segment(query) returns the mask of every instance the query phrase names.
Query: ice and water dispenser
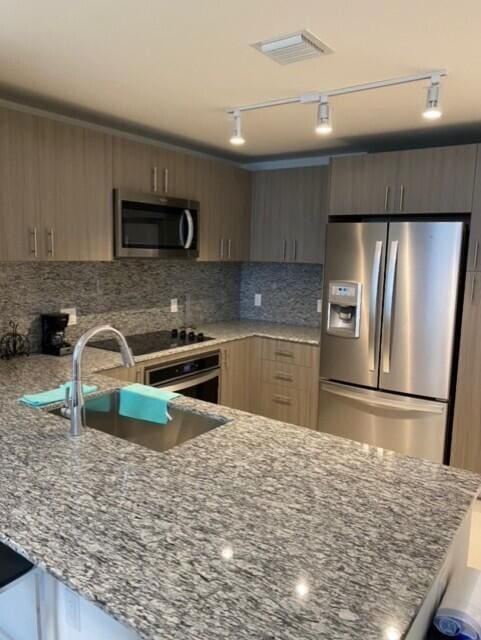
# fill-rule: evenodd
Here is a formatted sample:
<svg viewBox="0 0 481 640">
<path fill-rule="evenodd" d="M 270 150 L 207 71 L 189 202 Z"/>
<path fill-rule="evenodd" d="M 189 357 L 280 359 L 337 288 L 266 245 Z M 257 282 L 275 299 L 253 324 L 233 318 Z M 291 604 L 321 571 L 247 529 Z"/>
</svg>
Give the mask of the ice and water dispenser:
<svg viewBox="0 0 481 640">
<path fill-rule="evenodd" d="M 361 304 L 361 294 L 362 284 L 359 282 L 347 281 L 329 281 L 327 317 L 327 333 L 348 338 L 358 338 L 360 330 Z"/>
</svg>

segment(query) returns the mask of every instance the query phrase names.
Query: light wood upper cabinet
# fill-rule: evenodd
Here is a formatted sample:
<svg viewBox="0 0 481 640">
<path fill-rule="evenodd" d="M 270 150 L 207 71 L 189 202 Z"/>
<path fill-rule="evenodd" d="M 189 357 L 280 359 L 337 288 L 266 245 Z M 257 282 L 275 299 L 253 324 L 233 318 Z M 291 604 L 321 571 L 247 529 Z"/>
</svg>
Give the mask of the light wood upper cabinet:
<svg viewBox="0 0 481 640">
<path fill-rule="evenodd" d="M 389 212 L 393 206 L 397 167 L 400 156 L 396 151 L 376 154 L 347 156 L 333 159 L 331 166 L 329 203 L 329 214 L 336 215 L 359 213 L 381 214 Z"/>
<path fill-rule="evenodd" d="M 40 247 L 39 229 L 40 225 L 39 210 L 39 196 L 38 118 L 34 116 L 16 111 L 0 108 L 0 260 L 34 260 L 39 257 Z"/>
<path fill-rule="evenodd" d="M 0 239 L 0 260 L 112 260 L 111 137 L 88 129 L 1 108 L 0 113 L 0 192 L 2 233 Z"/>
<path fill-rule="evenodd" d="M 480 400 L 481 378 L 481 277 L 479 273 L 471 272 L 467 276 L 463 313 L 458 374 L 457 379 L 454 412 L 453 437 L 450 463 L 455 466 L 481 473 L 481 404 Z"/>
<path fill-rule="evenodd" d="M 257 261 L 322 263 L 324 255 L 324 238 L 327 207 L 328 183 L 328 167 L 308 167 L 308 168 L 265 171 L 254 173 L 253 182 L 251 234 L 251 259 Z"/>
<path fill-rule="evenodd" d="M 40 177 L 39 194 L 41 229 L 39 239 L 42 257 L 54 260 L 87 260 L 92 261 L 111 260 L 113 256 L 112 205 L 112 177 L 111 173 L 112 159 L 111 137 L 95 131 L 46 119 L 39 119 L 39 169 Z"/>
<path fill-rule="evenodd" d="M 471 212 L 477 149 L 475 145 L 460 145 L 462 146 L 443 147 L 335 158 L 332 163 L 329 208 L 329 215 L 376 214 L 412 214 L 435 213 L 443 214 Z"/>
<path fill-rule="evenodd" d="M 477 160 L 473 194 L 472 212 L 471 217 L 469 246 L 468 250 L 467 269 L 470 271 L 477 271 L 481 270 L 481 185 L 481 145 L 477 146 Z"/>
<path fill-rule="evenodd" d="M 113 187 L 141 193 L 155 192 L 156 180 L 158 185 L 159 175 L 155 176 L 155 168 L 157 164 L 157 159 L 155 154 L 156 148 L 151 145 L 141 143 L 124 138 L 118 137 L 113 137 Z"/>
<path fill-rule="evenodd" d="M 450 214 L 470 212 L 472 207 L 477 149 L 476 145 L 458 145 L 460 146 L 442 147 L 405 151 L 399 153 L 399 162 L 397 180 L 397 192 L 394 199 L 394 213 L 431 213 Z"/>
</svg>

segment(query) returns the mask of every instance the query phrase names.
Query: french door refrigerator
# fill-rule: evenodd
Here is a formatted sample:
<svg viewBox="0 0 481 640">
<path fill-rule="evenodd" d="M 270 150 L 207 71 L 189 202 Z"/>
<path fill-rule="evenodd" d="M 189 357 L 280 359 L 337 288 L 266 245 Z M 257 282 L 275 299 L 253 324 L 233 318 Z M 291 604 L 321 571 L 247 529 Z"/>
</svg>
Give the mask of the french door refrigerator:
<svg viewBox="0 0 481 640">
<path fill-rule="evenodd" d="M 328 224 L 324 281 L 324 300 L 321 345 L 320 430 L 369 444 L 440 462 L 444 461 L 451 393 L 451 386 L 464 229 L 463 222 L 424 221 L 394 222 L 335 222 Z"/>
</svg>

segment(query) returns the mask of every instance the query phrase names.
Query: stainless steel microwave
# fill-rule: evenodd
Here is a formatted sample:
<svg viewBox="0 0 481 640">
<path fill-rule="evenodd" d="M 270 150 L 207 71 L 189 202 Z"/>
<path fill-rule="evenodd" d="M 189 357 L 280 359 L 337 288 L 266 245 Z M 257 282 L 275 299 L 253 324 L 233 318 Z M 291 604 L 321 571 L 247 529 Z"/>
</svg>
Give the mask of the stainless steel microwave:
<svg viewBox="0 0 481 640">
<path fill-rule="evenodd" d="M 150 194 L 141 194 L 120 190 L 114 190 L 114 213 L 115 257 L 126 257 L 196 258 L 198 254 L 199 222 L 199 202 Z"/>
</svg>

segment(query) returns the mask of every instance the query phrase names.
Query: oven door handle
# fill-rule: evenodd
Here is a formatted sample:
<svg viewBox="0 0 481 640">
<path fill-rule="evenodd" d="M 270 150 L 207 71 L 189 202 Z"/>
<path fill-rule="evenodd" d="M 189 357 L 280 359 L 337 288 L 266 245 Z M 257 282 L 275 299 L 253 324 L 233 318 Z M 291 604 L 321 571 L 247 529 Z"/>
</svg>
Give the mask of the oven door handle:
<svg viewBox="0 0 481 640">
<path fill-rule="evenodd" d="M 203 375 L 196 376 L 192 376 L 184 379 L 178 383 L 170 384 L 163 386 L 162 384 L 152 385 L 151 386 L 157 387 L 167 391 L 178 392 L 193 386 L 207 382 L 211 380 L 219 377 L 220 373 L 220 369 L 215 369 Z"/>
<path fill-rule="evenodd" d="M 191 247 L 194 236 L 194 225 L 193 218 L 191 212 L 186 208 L 181 215 L 179 223 L 179 232 L 180 242 L 183 248 L 187 250 Z M 187 239 L 185 239 L 183 230 L 184 222 L 184 216 L 187 221 L 188 231 L 187 235 Z"/>
</svg>

